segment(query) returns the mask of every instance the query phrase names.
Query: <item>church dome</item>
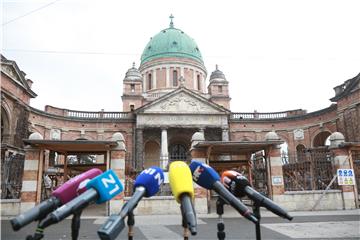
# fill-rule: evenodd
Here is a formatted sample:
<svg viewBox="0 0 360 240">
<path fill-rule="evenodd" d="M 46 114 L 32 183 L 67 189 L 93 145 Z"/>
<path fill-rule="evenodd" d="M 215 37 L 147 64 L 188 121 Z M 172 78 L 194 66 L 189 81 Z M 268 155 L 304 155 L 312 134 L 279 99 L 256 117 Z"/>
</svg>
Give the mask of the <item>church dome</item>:
<svg viewBox="0 0 360 240">
<path fill-rule="evenodd" d="M 181 30 L 173 27 L 172 20 L 169 28 L 163 30 L 153 37 L 149 41 L 144 50 L 141 57 L 141 64 L 145 63 L 152 60 L 165 57 L 175 57 L 188 58 L 193 59 L 203 64 L 203 60 L 199 49 L 195 41 Z"/>
</svg>

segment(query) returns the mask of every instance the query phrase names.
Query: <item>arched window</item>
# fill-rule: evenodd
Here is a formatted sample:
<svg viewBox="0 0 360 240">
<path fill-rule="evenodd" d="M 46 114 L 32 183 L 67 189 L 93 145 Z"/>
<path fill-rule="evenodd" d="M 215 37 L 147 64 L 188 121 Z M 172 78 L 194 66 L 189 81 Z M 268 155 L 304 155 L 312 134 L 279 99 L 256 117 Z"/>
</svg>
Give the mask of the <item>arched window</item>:
<svg viewBox="0 0 360 240">
<path fill-rule="evenodd" d="M 7 113 L 3 107 L 1 109 L 1 142 L 6 143 L 8 143 L 9 139 L 9 134 L 10 130 L 9 123 L 10 125 L 9 119 Z"/>
<path fill-rule="evenodd" d="M 198 90 L 201 90 L 201 84 L 200 75 L 197 75 L 197 86 Z"/>
<path fill-rule="evenodd" d="M 306 161 L 306 155 L 305 153 L 306 149 L 304 145 L 302 144 L 298 144 L 296 147 L 296 158 L 298 162 L 302 162 Z"/>
<path fill-rule="evenodd" d="M 150 72 L 148 75 L 148 90 L 151 90 L 152 88 L 152 76 Z"/>
<path fill-rule="evenodd" d="M 178 85 L 178 82 L 177 84 L 178 80 L 178 74 L 176 70 L 174 70 L 173 73 L 173 85 L 174 87 Z"/>
<path fill-rule="evenodd" d="M 174 144 L 169 147 L 169 157 L 170 161 L 175 161 L 180 160 L 185 161 L 186 159 L 187 151 L 185 146 L 181 144 Z"/>
<path fill-rule="evenodd" d="M 282 163 L 285 164 L 289 163 L 288 147 L 288 146 L 287 142 L 284 142 L 284 143 L 280 145 L 281 157 Z"/>
<path fill-rule="evenodd" d="M 321 132 L 316 135 L 313 141 L 313 147 L 327 146 L 325 145 L 329 144 L 329 140 L 328 139 L 331 134 L 330 132 L 324 131 L 326 132 Z"/>
<path fill-rule="evenodd" d="M 161 166 L 159 165 L 160 153 L 160 147 L 158 143 L 154 141 L 150 141 L 146 143 L 145 148 L 145 155 L 144 168 L 148 168 L 152 166 Z"/>
</svg>

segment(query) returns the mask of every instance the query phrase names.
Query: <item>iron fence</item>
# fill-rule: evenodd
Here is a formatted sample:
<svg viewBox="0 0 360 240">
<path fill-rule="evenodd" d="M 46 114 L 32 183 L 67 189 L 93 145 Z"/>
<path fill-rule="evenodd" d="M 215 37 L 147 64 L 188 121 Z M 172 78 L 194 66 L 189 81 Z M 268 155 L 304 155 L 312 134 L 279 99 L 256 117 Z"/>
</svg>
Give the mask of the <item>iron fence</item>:
<svg viewBox="0 0 360 240">
<path fill-rule="evenodd" d="M 295 191 L 318 190 L 324 190 L 330 183 L 336 173 L 336 169 L 334 165 L 334 158 L 333 154 L 326 149 L 312 149 L 303 154 L 297 154 L 297 156 L 291 156 L 289 157 L 297 160 L 290 163 L 283 165 L 283 173 L 285 189 L 287 191 Z M 339 187 L 336 181 L 330 186 L 330 189 L 338 189 Z"/>
<path fill-rule="evenodd" d="M 21 191 L 22 185 L 22 180 L 24 165 L 25 156 L 20 154 L 14 154 L 9 156 L 5 156 L 1 158 L 1 199 L 19 199 Z"/>
</svg>

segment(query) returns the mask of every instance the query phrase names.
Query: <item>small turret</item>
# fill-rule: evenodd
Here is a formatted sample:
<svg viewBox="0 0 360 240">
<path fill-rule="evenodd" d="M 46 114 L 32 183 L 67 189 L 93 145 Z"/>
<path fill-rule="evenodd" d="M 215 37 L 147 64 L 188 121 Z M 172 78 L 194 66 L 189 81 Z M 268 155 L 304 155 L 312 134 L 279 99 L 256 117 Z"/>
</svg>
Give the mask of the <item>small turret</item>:
<svg viewBox="0 0 360 240">
<path fill-rule="evenodd" d="M 220 105 L 228 109 L 230 109 L 230 102 L 231 98 L 229 96 L 229 88 L 228 90 L 229 83 L 226 79 L 224 73 L 218 69 L 218 65 L 216 65 L 216 69 L 211 74 L 208 87 L 208 92 L 210 95 L 210 101 L 211 101 Z"/>
<path fill-rule="evenodd" d="M 142 106 L 142 99 L 143 101 L 142 93 L 143 89 L 142 88 L 142 76 L 138 69 L 135 67 L 135 63 L 133 63 L 133 66 L 127 72 L 123 81 L 123 94 L 122 98 L 123 104 L 123 111 L 133 111 L 133 110 Z"/>
</svg>

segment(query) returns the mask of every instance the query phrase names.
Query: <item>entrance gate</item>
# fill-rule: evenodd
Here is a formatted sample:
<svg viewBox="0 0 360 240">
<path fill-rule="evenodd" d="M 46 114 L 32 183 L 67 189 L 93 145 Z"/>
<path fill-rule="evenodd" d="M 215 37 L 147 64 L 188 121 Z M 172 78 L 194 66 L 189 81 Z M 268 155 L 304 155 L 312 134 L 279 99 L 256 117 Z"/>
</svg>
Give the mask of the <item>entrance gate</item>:
<svg viewBox="0 0 360 240">
<path fill-rule="evenodd" d="M 252 183 L 254 188 L 259 192 L 266 196 L 269 196 L 268 178 L 267 169 L 267 162 L 263 151 L 260 151 L 252 155 Z"/>
</svg>

